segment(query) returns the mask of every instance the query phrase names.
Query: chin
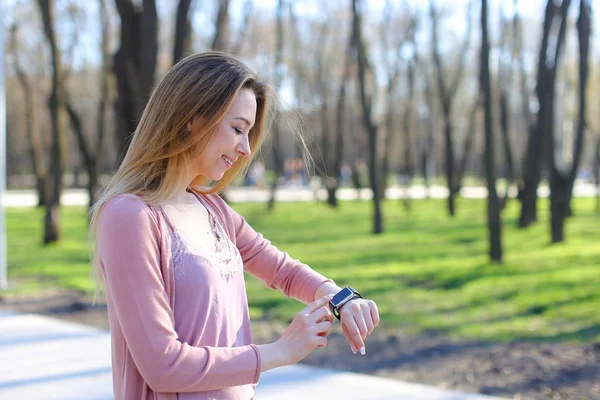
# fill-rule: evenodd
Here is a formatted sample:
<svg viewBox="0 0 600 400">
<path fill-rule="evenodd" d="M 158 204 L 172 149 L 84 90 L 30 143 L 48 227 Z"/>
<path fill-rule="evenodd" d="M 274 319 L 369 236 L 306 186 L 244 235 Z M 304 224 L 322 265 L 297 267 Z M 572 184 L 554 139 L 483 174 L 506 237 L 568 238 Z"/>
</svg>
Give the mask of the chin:
<svg viewBox="0 0 600 400">
<path fill-rule="evenodd" d="M 223 178 L 224 174 L 225 173 L 220 173 L 222 174 L 217 174 L 211 175 L 211 179 L 214 181 L 219 181 Z"/>
</svg>

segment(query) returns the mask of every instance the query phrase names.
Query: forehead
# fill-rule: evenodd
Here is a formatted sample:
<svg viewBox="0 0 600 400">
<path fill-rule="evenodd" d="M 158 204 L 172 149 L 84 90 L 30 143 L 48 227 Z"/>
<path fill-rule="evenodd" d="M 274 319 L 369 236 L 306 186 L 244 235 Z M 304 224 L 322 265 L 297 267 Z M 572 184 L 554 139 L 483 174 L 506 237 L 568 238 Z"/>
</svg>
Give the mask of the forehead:
<svg viewBox="0 0 600 400">
<path fill-rule="evenodd" d="M 242 117 L 254 124 L 257 108 L 256 97 L 254 93 L 251 89 L 243 88 L 239 92 L 233 102 L 227 114 L 232 117 Z"/>
</svg>

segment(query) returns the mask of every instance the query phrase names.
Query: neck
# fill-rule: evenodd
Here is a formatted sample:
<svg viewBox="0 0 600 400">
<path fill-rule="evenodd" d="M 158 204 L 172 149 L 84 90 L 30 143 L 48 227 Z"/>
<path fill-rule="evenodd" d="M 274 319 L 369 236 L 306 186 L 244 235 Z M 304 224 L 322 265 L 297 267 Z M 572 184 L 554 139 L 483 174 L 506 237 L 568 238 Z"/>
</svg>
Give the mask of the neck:
<svg viewBox="0 0 600 400">
<path fill-rule="evenodd" d="M 189 184 L 190 186 L 191 180 L 186 180 L 183 182 L 190 182 L 186 184 L 180 184 L 175 191 L 169 198 L 168 202 L 171 203 L 177 203 L 179 204 L 184 203 L 189 201 L 190 197 L 190 196 L 194 196 L 192 194 L 188 192 Z"/>
</svg>

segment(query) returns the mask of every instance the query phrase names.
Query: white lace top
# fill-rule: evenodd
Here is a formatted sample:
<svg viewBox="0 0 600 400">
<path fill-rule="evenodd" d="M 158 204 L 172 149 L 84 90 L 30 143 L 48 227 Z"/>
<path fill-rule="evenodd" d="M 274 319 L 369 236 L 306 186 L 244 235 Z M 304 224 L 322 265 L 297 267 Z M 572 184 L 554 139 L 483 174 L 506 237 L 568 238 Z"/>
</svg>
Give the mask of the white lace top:
<svg viewBox="0 0 600 400">
<path fill-rule="evenodd" d="M 242 261 L 240 253 L 227 234 L 223 226 L 209 209 L 209 219 L 212 230 L 212 242 L 200 243 L 175 227 L 163 209 L 163 214 L 171 229 L 171 246 L 175 283 L 175 328 L 180 340 L 196 347 L 208 346 L 213 347 L 236 347 L 252 343 Z M 179 393 L 177 399 L 252 399 L 255 385 L 242 385 L 203 392 Z"/>
</svg>

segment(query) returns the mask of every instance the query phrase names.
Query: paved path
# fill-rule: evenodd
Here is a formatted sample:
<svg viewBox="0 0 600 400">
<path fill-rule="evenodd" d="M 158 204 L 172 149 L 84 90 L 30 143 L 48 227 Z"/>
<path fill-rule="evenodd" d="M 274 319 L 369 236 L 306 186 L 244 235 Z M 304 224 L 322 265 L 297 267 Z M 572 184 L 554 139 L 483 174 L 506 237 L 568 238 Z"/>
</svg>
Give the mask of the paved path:
<svg viewBox="0 0 600 400">
<path fill-rule="evenodd" d="M 269 190 L 244 187 L 228 189 L 227 196 L 234 202 L 266 202 L 269 198 Z M 37 195 L 33 190 L 17 191 L 9 190 L 4 195 L 2 202 L 7 207 L 28 207 L 37 205 Z M 312 190 L 304 188 L 284 188 L 277 189 L 276 196 L 277 201 L 311 201 L 315 199 L 315 194 Z M 64 192 L 61 198 L 61 205 L 86 205 L 88 201 L 87 191 L 83 189 L 71 189 Z M 354 189 L 342 188 L 337 191 L 338 200 L 370 199 L 372 195 L 371 189 L 363 189 L 358 192 Z M 597 188 L 593 185 L 579 182 L 575 186 L 573 191 L 574 197 L 591 197 L 596 196 Z M 484 198 L 487 194 L 486 187 L 471 187 L 467 186 L 460 191 L 461 196 L 468 198 Z M 448 194 L 447 188 L 442 186 L 431 186 L 429 193 L 430 198 L 446 198 Z M 422 199 L 426 197 L 425 186 L 411 186 L 410 197 L 414 199 Z M 386 197 L 390 199 L 404 198 L 406 194 L 401 188 L 393 187 L 386 190 Z M 549 192 L 547 187 L 540 187 L 537 194 L 541 197 L 547 197 Z M 322 189 L 317 192 L 316 196 L 323 201 L 327 196 L 326 190 Z M 515 196 L 517 190 L 513 190 L 510 195 Z"/>
<path fill-rule="evenodd" d="M 38 315 L 0 312 L 0 400 L 80 400 L 112 400 L 112 386 L 110 352 L 110 337 L 107 331 Z M 404 383 L 395 380 L 299 365 L 272 370 L 262 374 L 256 393 L 256 400 L 321 400 L 341 399 L 354 400 L 494 400 L 492 397 L 448 391 L 421 385 Z"/>
</svg>

